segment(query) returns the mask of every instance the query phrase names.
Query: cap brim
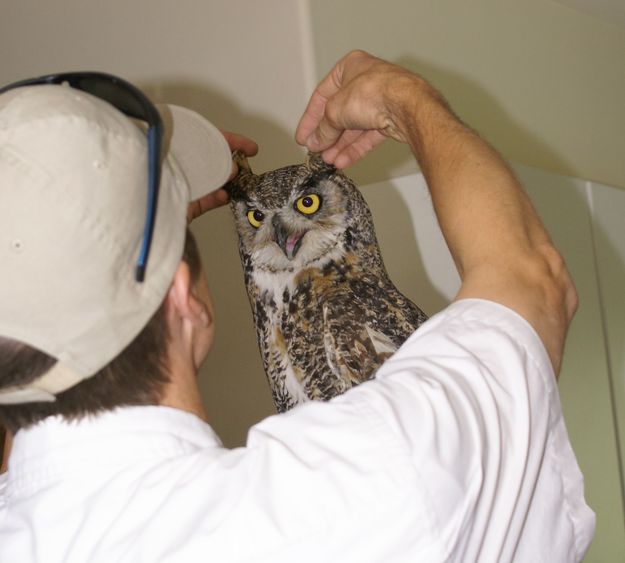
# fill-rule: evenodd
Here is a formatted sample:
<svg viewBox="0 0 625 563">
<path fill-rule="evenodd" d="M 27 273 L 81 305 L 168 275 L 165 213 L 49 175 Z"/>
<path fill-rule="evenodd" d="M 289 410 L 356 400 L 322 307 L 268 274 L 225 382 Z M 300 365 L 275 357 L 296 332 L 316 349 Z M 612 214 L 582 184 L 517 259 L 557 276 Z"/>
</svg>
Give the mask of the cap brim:
<svg viewBox="0 0 625 563">
<path fill-rule="evenodd" d="M 171 153 L 180 167 L 187 181 L 190 192 L 190 197 L 189 201 L 193 201 L 224 185 L 227 181 L 231 173 L 232 167 L 231 151 L 222 133 L 211 123 L 199 114 L 187 108 L 169 104 L 158 104 L 157 108 L 163 121 L 165 136 L 163 143 L 166 155 Z"/>
</svg>

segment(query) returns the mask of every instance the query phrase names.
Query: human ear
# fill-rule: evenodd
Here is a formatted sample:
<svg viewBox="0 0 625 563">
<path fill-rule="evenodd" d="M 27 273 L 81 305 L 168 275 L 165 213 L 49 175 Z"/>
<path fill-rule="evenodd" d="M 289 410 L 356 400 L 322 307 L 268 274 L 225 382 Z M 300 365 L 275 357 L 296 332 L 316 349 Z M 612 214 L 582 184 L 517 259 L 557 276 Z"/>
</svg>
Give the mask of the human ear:
<svg viewBox="0 0 625 563">
<path fill-rule="evenodd" d="M 181 261 L 177 269 L 167 297 L 168 304 L 179 319 L 189 322 L 194 326 L 205 327 L 212 323 L 212 319 L 206 306 L 197 295 L 195 289 L 189 266 L 186 262 Z"/>
</svg>

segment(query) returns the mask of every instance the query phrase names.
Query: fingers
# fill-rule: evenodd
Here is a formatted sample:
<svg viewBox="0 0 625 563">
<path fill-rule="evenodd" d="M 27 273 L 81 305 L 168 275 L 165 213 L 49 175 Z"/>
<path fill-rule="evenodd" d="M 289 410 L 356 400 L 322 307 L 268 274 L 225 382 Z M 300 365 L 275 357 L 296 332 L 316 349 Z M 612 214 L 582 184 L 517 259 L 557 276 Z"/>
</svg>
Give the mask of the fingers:
<svg viewBox="0 0 625 563">
<path fill-rule="evenodd" d="M 329 110 L 324 118 L 317 125 L 315 129 L 305 140 L 305 144 L 311 152 L 321 152 L 324 160 L 329 164 L 333 164 L 339 168 L 349 167 L 387 138 L 385 134 L 375 129 L 345 129 L 339 125 L 333 126 Z"/>
<path fill-rule="evenodd" d="M 238 151 L 242 152 L 247 157 L 255 156 L 258 152 L 258 146 L 256 142 L 242 135 L 221 130 L 221 131 L 229 145 L 231 152 Z M 238 165 L 233 161 L 232 168 L 228 181 L 232 180 L 238 173 Z"/>
<path fill-rule="evenodd" d="M 300 145 L 307 146 L 311 151 L 315 152 L 325 149 L 340 137 L 342 131 L 331 124 L 327 119 L 326 110 L 328 102 L 335 94 L 339 92 L 342 86 L 343 68 L 344 56 L 320 83 L 312 94 L 311 98 L 297 127 L 295 138 Z"/>
<path fill-rule="evenodd" d="M 201 198 L 190 203 L 187 210 L 187 223 L 189 223 L 196 218 L 210 210 L 220 207 L 228 203 L 229 197 L 226 191 L 222 188 L 221 188 L 206 195 Z"/>
<path fill-rule="evenodd" d="M 187 223 L 209 211 L 227 204 L 229 200 L 228 194 L 222 187 L 190 203 L 187 210 Z M 235 133 L 221 130 L 221 132 L 226 140 L 231 151 L 237 150 L 241 152 L 246 156 L 251 157 L 258 153 L 258 144 L 246 136 Z M 238 173 L 238 167 L 234 161 L 229 179 L 230 180 Z"/>
<path fill-rule="evenodd" d="M 242 152 L 249 157 L 256 155 L 258 151 L 258 146 L 256 142 L 242 135 L 222 130 L 221 131 L 229 146 L 231 151 L 238 150 Z"/>
<path fill-rule="evenodd" d="M 351 166 L 361 159 L 368 153 L 388 138 L 378 131 L 374 130 L 364 131 L 357 132 L 360 133 L 355 140 L 344 145 L 331 161 L 326 157 L 324 151 L 323 157 L 326 162 L 333 164 L 338 168 L 341 169 Z M 335 150 L 333 147 L 327 150 Z M 345 134 L 349 133 L 351 131 L 346 131 Z"/>
<path fill-rule="evenodd" d="M 321 152 L 331 148 L 341 139 L 346 130 L 339 125 L 332 121 L 328 112 L 328 107 L 333 95 L 337 94 L 339 90 L 332 76 L 328 75 L 313 94 L 296 130 L 296 141 L 313 152 Z M 325 91 L 329 96 L 324 95 Z"/>
<path fill-rule="evenodd" d="M 325 162 L 336 165 L 336 159 L 344 150 L 352 144 L 358 141 L 358 140 L 365 132 L 358 130 L 345 130 L 335 144 L 322 152 L 322 156 Z"/>
<path fill-rule="evenodd" d="M 313 93 L 301 119 L 296 129 L 296 141 L 301 145 L 305 145 L 314 150 L 309 145 L 309 139 L 318 127 L 321 121 L 324 120 L 327 101 L 341 89 L 343 71 L 342 67 L 344 59 L 341 59 L 330 72 L 319 84 Z M 315 139 L 310 139 L 311 144 L 315 142 Z"/>
<path fill-rule="evenodd" d="M 340 168 L 349 167 L 388 137 L 388 119 L 384 94 L 387 87 L 385 73 L 391 65 L 362 51 L 353 51 L 344 56 L 320 83 L 311 97 L 296 130 L 296 141 L 314 152 L 321 152 L 324 160 Z"/>
<path fill-rule="evenodd" d="M 318 91 L 315 91 L 312 96 L 297 126 L 295 137 L 297 143 L 303 146 L 307 146 L 310 135 L 314 132 L 317 126 L 324 116 L 325 108 L 327 101 Z"/>
</svg>

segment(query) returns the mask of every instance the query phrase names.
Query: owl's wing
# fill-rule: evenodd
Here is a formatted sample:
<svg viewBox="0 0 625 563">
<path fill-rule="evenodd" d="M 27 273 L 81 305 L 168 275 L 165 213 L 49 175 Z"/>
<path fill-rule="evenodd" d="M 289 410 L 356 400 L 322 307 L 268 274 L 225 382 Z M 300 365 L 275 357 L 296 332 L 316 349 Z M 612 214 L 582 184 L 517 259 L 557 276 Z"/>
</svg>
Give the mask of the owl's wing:
<svg viewBox="0 0 625 563">
<path fill-rule="evenodd" d="M 342 383 L 344 388 L 349 388 L 372 378 L 375 373 L 385 360 L 396 351 L 397 347 L 393 341 L 386 335 L 375 329 L 367 320 L 367 311 L 353 299 L 346 303 L 328 302 L 323 305 L 323 324 L 324 346 L 328 364 L 333 373 Z"/>
</svg>

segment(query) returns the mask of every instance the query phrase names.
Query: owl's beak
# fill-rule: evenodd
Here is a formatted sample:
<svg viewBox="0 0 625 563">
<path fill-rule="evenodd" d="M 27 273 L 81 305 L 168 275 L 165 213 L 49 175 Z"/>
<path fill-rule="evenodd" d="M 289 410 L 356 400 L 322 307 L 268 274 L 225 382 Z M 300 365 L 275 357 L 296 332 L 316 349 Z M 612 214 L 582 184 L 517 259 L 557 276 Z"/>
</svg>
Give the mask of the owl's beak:
<svg viewBox="0 0 625 563">
<path fill-rule="evenodd" d="M 305 232 L 301 233 L 294 233 L 289 231 L 279 218 L 278 216 L 274 216 L 272 221 L 274 240 L 284 253 L 287 258 L 291 260 L 295 257 L 301 245 Z"/>
</svg>

